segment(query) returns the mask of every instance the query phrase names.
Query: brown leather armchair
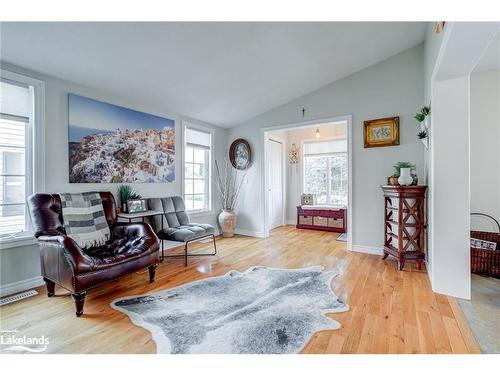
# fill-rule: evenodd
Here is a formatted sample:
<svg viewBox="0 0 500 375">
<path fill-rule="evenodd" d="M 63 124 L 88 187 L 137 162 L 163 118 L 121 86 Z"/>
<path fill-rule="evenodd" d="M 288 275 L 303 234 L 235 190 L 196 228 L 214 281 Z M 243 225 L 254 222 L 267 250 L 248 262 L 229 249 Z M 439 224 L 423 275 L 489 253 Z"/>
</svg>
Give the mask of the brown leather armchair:
<svg viewBox="0 0 500 375">
<path fill-rule="evenodd" d="M 35 236 L 38 240 L 41 260 L 41 272 L 47 287 L 49 297 L 54 296 L 55 283 L 70 291 L 75 302 L 77 316 L 82 316 L 85 297 L 88 290 L 130 273 L 147 267 L 149 271 L 149 281 L 153 283 L 157 265 L 159 261 L 159 240 L 148 223 L 118 223 L 116 219 L 116 208 L 113 195 L 109 192 L 100 193 L 107 222 L 110 228 L 111 238 L 105 245 L 86 249 L 80 248 L 64 231 L 60 196 L 56 194 L 41 193 L 30 196 L 28 200 Z"/>
</svg>

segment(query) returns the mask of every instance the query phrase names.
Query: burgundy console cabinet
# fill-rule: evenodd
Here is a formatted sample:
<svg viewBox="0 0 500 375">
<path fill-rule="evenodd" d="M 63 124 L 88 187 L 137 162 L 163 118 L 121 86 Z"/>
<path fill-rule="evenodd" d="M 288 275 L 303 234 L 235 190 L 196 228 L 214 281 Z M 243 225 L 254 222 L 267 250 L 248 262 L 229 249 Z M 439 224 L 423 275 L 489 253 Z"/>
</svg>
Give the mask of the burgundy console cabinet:
<svg viewBox="0 0 500 375">
<path fill-rule="evenodd" d="M 344 208 L 308 208 L 306 209 L 301 206 L 297 206 L 297 223 L 296 227 L 300 229 L 311 229 L 329 231 L 344 233 L 346 232 L 346 209 Z"/>
</svg>

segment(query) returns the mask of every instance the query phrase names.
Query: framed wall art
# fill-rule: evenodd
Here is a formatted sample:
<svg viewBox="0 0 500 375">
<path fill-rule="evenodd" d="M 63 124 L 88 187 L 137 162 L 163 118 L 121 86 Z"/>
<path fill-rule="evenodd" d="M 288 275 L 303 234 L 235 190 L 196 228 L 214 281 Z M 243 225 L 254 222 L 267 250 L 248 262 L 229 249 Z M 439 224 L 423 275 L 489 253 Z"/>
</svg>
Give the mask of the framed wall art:
<svg viewBox="0 0 500 375">
<path fill-rule="evenodd" d="M 175 121 L 170 119 L 99 101 L 73 94 L 68 94 L 69 128 L 69 182 L 74 183 L 166 183 L 175 181 Z"/>
<path fill-rule="evenodd" d="M 364 121 L 364 148 L 392 146 L 399 145 L 399 117 L 390 117 L 386 118 Z"/>
<path fill-rule="evenodd" d="M 249 144 L 246 140 L 239 138 L 232 142 L 229 152 L 229 156 L 231 163 L 233 167 L 239 170 L 244 170 L 248 168 L 251 162 L 251 149 Z"/>
</svg>

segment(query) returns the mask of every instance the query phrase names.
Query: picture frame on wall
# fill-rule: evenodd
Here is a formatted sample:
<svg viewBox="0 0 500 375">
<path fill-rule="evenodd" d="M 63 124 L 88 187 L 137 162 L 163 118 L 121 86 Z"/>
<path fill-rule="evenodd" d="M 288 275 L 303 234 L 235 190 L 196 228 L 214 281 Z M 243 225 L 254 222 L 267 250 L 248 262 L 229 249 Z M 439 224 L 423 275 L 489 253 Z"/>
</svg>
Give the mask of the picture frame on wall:
<svg viewBox="0 0 500 375">
<path fill-rule="evenodd" d="M 400 144 L 399 133 L 399 116 L 391 117 L 364 121 L 364 148 L 395 146 Z"/>
<path fill-rule="evenodd" d="M 68 131 L 69 163 L 69 183 L 170 183 L 175 181 L 175 120 L 69 93 L 68 98 Z"/>
<path fill-rule="evenodd" d="M 229 152 L 230 161 L 233 167 L 239 170 L 246 170 L 250 166 L 252 154 L 251 153 L 251 148 L 248 142 L 244 139 L 239 138 L 232 142 Z"/>
</svg>

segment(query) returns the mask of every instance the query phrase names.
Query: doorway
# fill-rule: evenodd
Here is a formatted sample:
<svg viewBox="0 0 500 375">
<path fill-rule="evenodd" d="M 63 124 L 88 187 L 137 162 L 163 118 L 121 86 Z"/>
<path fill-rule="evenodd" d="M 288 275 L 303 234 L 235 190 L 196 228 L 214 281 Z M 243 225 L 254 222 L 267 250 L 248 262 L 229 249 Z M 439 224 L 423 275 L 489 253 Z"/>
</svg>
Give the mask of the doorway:
<svg viewBox="0 0 500 375">
<path fill-rule="evenodd" d="M 284 224 L 284 159 L 283 154 L 284 148 L 283 141 L 276 138 L 267 138 L 267 152 L 268 168 L 267 172 L 268 190 L 268 215 L 269 231 Z"/>
<path fill-rule="evenodd" d="M 352 250 L 353 227 L 352 178 L 352 117 L 348 115 L 332 118 L 313 120 L 299 123 L 285 124 L 261 129 L 261 147 L 263 151 L 262 166 L 264 180 L 262 186 L 262 210 L 264 226 L 264 237 L 268 237 L 270 230 L 282 225 L 297 225 L 297 208 L 301 203 L 301 194 L 307 190 L 315 195 L 317 204 L 346 209 L 347 249 Z M 328 156 L 335 159 L 334 168 L 326 170 L 322 163 Z M 296 149 L 296 160 L 292 161 L 291 156 Z M 327 181 L 327 176 L 332 176 L 331 181 Z M 277 154 L 282 154 L 281 158 L 277 158 Z"/>
</svg>

